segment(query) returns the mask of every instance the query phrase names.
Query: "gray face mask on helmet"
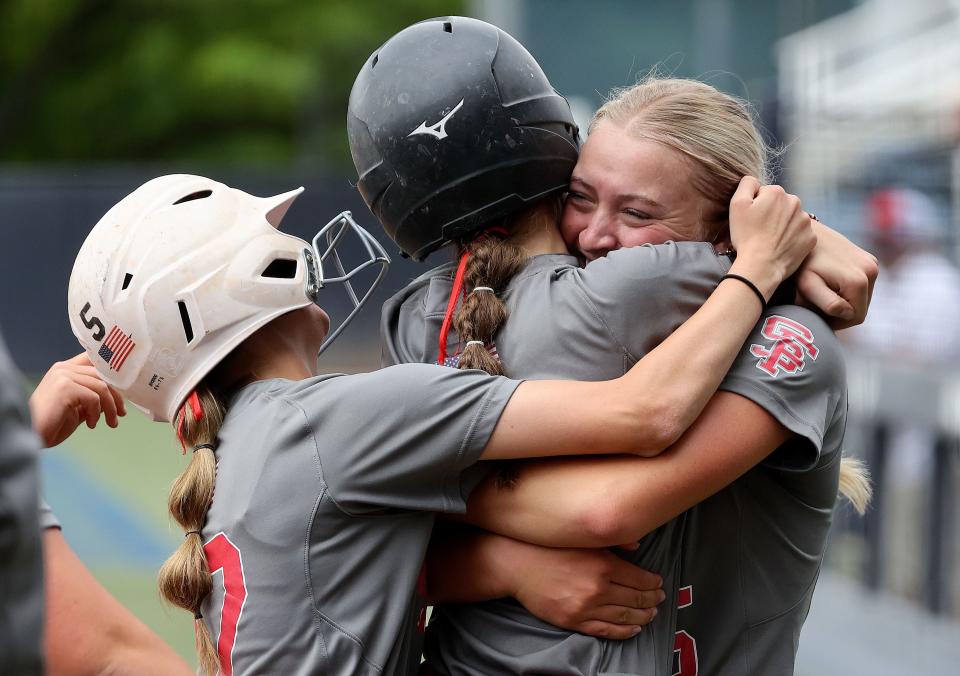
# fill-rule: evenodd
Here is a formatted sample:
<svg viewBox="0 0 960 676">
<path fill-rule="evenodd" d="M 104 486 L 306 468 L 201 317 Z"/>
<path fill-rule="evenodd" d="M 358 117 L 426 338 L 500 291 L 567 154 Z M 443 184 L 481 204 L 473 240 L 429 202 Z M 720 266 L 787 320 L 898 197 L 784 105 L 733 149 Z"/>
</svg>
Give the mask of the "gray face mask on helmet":
<svg viewBox="0 0 960 676">
<path fill-rule="evenodd" d="M 319 354 L 324 352 L 357 315 L 379 285 L 388 270 L 390 259 L 380 243 L 367 231 L 356 223 L 350 211 L 344 211 L 326 224 L 312 239 L 312 250 L 306 249 L 304 254 L 310 269 L 307 279 L 307 295 L 320 306 L 320 290 L 332 285 L 342 284 L 352 305 L 348 315 L 336 328 L 331 330 L 321 346 Z M 348 235 L 358 238 L 366 257 L 358 264 L 347 270 L 337 249 Z M 353 285 L 353 280 L 364 271 L 375 267 L 375 277 L 359 295 Z M 325 271 L 332 267 L 335 274 L 331 277 Z"/>
</svg>

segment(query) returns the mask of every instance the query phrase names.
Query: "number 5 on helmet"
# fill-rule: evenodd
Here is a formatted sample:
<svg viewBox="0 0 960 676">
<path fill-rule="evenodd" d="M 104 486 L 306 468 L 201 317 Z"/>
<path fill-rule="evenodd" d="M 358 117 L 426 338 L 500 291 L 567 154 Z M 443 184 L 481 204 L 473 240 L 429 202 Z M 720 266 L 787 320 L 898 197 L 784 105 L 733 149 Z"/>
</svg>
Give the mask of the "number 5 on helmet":
<svg viewBox="0 0 960 676">
<path fill-rule="evenodd" d="M 169 420 L 202 377 L 243 340 L 277 316 L 317 301 L 318 291 L 332 284 L 344 284 L 355 308 L 331 335 L 331 340 L 350 321 L 381 280 L 390 260 L 377 241 L 345 212 L 326 225 L 311 244 L 276 229 L 302 188 L 272 197 L 259 198 L 198 175 L 169 175 L 150 180 L 118 203 L 94 227 L 81 247 L 71 274 L 68 296 L 70 326 L 103 378 L 156 420 Z M 336 248 L 351 231 L 360 238 L 367 259 L 346 271 Z M 358 295 L 349 283 L 358 272 L 376 265 L 380 269 L 370 288 Z M 324 277 L 323 262 L 332 261 L 336 276 Z M 325 236 L 327 246 L 321 253 L 315 246 Z"/>
</svg>

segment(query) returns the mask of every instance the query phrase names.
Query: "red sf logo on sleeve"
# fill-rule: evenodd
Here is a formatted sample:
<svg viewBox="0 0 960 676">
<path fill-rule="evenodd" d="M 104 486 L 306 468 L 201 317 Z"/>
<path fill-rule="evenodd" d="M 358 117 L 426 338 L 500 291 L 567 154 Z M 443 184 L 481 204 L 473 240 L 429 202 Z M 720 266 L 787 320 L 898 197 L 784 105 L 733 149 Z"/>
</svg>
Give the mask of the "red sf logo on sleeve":
<svg viewBox="0 0 960 676">
<path fill-rule="evenodd" d="M 781 372 L 792 373 L 802 371 L 807 357 L 815 361 L 819 353 L 819 348 L 815 345 L 813 333 L 804 325 L 792 319 L 778 315 L 772 315 L 766 319 L 761 333 L 763 337 L 775 341 L 770 347 L 758 344 L 750 345 L 750 351 L 753 356 L 758 357 L 757 368 L 776 378 Z"/>
</svg>

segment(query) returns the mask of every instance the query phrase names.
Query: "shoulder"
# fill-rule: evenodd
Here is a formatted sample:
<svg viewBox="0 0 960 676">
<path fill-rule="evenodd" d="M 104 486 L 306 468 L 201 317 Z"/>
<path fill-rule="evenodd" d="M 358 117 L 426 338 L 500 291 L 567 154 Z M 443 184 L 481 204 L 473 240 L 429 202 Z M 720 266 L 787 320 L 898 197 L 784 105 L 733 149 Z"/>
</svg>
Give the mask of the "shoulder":
<svg viewBox="0 0 960 676">
<path fill-rule="evenodd" d="M 278 398 L 302 407 L 326 406 L 352 409 L 357 412 L 372 409 L 409 407 L 421 401 L 428 402 L 462 391 L 513 382 L 501 376 L 492 376 L 482 371 L 460 370 L 434 364 L 416 363 L 403 363 L 365 373 L 324 375 L 295 382 L 278 381 L 279 385 L 265 390 L 264 395 Z"/>
<path fill-rule="evenodd" d="M 833 331 L 822 317 L 809 309 L 794 305 L 783 305 L 768 308 L 755 327 L 744 350 L 754 362 L 754 368 L 761 376 L 771 380 L 782 378 L 786 380 L 795 380 L 816 374 L 815 382 L 825 385 L 845 381 L 845 364 L 841 347 Z"/>
<path fill-rule="evenodd" d="M 606 257 L 590 262 L 584 270 L 586 276 L 613 275 L 622 275 L 632 279 L 648 279 L 660 277 L 673 276 L 700 270 L 714 274 L 718 277 L 724 273 L 729 266 L 726 258 L 717 254 L 711 244 L 703 242 L 670 242 L 661 244 L 624 248 L 609 253 Z"/>
<path fill-rule="evenodd" d="M 381 356 L 383 365 L 413 362 L 429 362 L 428 348 L 439 329 L 437 316 L 442 315 L 451 286 L 454 272 L 454 264 L 448 264 L 431 270 L 418 277 L 388 299 L 382 306 L 380 322 Z"/>
<path fill-rule="evenodd" d="M 455 264 L 449 263 L 429 270 L 411 281 L 385 301 L 382 308 L 385 314 L 389 308 L 399 308 L 418 303 L 422 306 L 431 285 L 439 281 L 452 281 L 455 271 Z"/>
</svg>

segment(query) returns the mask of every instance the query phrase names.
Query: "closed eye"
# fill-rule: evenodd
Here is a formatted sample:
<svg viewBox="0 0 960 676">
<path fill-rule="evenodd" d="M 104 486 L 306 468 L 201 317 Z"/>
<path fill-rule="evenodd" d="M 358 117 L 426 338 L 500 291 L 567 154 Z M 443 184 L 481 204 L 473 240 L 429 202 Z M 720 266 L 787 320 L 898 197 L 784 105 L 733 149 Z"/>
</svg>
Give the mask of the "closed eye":
<svg viewBox="0 0 960 676">
<path fill-rule="evenodd" d="M 624 209 L 624 213 L 633 218 L 641 220 L 651 220 L 652 217 L 648 213 L 640 211 L 633 209 Z"/>
<path fill-rule="evenodd" d="M 573 191 L 568 191 L 567 195 L 567 199 L 583 203 L 589 202 L 589 198 L 584 194 Z"/>
</svg>

